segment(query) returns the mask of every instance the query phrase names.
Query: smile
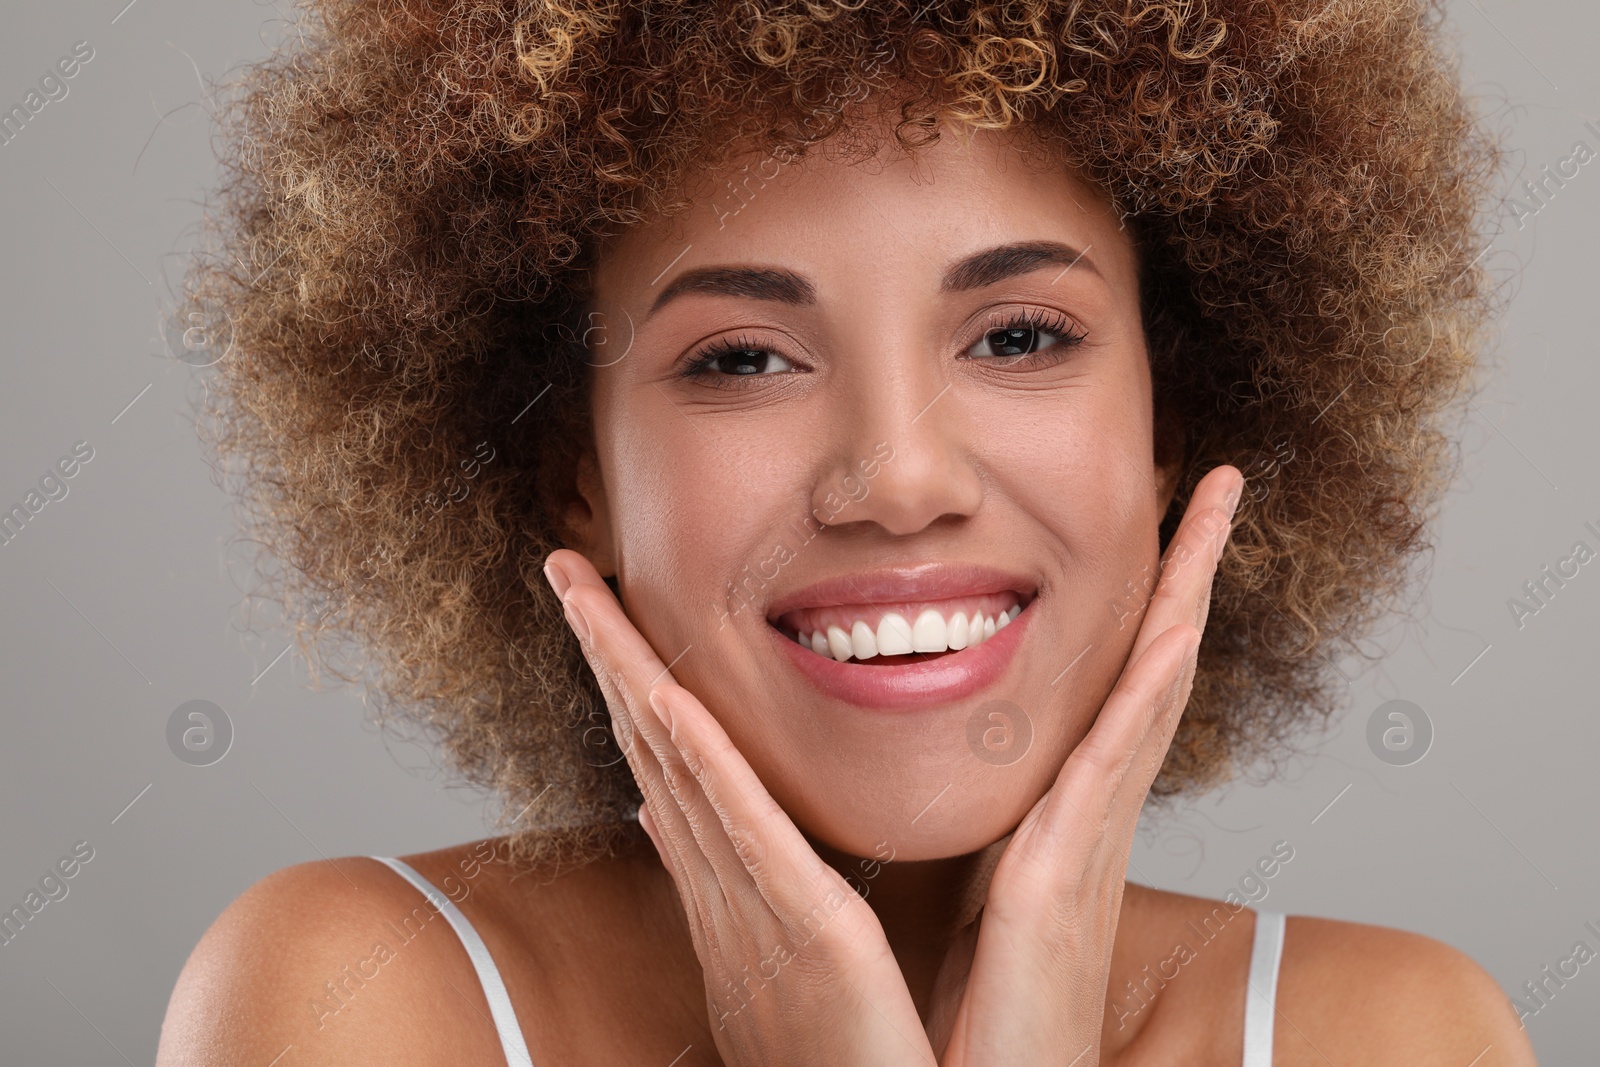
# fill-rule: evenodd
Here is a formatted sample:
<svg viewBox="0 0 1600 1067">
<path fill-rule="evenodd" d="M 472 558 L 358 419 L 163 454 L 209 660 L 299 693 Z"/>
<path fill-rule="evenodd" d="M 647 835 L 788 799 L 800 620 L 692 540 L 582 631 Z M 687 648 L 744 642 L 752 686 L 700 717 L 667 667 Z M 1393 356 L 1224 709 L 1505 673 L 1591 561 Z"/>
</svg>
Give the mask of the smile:
<svg viewBox="0 0 1600 1067">
<path fill-rule="evenodd" d="M 962 599 L 972 603 L 930 605 L 898 604 L 859 608 L 838 607 L 790 612 L 780 620 L 786 633 L 792 629 L 794 639 L 802 646 L 840 662 L 919 653 L 941 653 L 976 646 L 1006 627 L 1023 610 L 1016 594 L 1008 593 Z"/>
<path fill-rule="evenodd" d="M 975 565 L 929 564 L 834 578 L 775 600 L 768 613 L 768 627 L 784 656 L 822 693 L 867 708 L 902 708 L 946 705 L 998 682 L 1019 647 L 1036 597 L 1036 584 L 1018 576 Z"/>
</svg>

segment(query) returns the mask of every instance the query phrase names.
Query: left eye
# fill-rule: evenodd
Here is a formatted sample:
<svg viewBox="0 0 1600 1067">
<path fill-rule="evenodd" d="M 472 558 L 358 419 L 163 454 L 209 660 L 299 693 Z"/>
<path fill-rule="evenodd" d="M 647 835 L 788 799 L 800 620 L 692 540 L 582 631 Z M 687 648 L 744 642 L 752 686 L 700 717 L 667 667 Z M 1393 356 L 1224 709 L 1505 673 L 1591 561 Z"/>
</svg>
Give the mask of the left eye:
<svg viewBox="0 0 1600 1067">
<path fill-rule="evenodd" d="M 972 358 L 1026 356 L 1052 347 L 1075 344 L 1081 339 L 1067 334 L 1068 324 L 1048 321 L 1032 316 L 989 329 L 980 340 L 968 350 L 967 357 Z"/>
</svg>

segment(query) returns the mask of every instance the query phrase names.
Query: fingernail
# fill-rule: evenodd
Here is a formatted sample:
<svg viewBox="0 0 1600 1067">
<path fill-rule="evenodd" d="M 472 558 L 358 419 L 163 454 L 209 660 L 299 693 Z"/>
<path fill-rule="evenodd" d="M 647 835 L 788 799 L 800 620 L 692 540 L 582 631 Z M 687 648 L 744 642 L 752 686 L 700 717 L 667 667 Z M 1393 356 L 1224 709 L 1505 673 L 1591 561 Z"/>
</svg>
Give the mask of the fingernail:
<svg viewBox="0 0 1600 1067">
<path fill-rule="evenodd" d="M 554 592 L 559 599 L 564 596 L 571 583 L 562 570 L 553 563 L 547 562 L 543 568 L 543 572 Z"/>
<path fill-rule="evenodd" d="M 586 621 L 574 601 L 570 600 L 564 600 L 565 616 L 570 626 L 582 642 L 588 643 L 590 639 L 590 631 Z"/>
<path fill-rule="evenodd" d="M 1229 494 L 1226 519 L 1230 522 L 1235 515 L 1241 501 L 1245 486 L 1243 479 L 1241 479 L 1240 483 L 1230 495 Z"/>
<path fill-rule="evenodd" d="M 674 727 L 673 719 L 667 703 L 658 689 L 651 689 L 648 699 L 650 707 L 671 735 Z"/>
</svg>

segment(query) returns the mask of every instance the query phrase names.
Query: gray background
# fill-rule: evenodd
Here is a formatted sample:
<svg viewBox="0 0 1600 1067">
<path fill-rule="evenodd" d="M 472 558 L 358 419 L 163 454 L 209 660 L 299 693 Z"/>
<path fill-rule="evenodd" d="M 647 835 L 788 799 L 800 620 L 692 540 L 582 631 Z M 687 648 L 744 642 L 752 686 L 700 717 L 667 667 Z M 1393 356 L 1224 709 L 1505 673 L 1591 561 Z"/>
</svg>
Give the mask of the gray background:
<svg viewBox="0 0 1600 1067">
<path fill-rule="evenodd" d="M 305 664 L 269 615 L 247 616 L 229 501 L 211 482 L 190 419 L 207 373 L 170 358 L 159 327 L 213 174 L 202 79 L 264 54 L 284 34 L 283 12 L 271 4 L 152 0 L 26 4 L 10 0 L 0 36 L 0 103 L 9 108 L 79 39 L 96 54 L 13 142 L 0 147 L 1 317 L 6 355 L 0 375 L 0 505 L 8 508 L 81 439 L 95 456 L 0 555 L 6 638 L 0 648 L 0 904 L 8 911 L 76 841 L 89 840 L 95 856 L 0 955 L 0 1060 L 33 1064 L 149 1063 L 171 985 L 195 941 L 230 900 L 270 870 L 320 856 L 417 851 L 482 836 L 487 797 L 449 784 L 426 748 L 376 731 L 353 688 L 311 689 Z M 1595 838 L 1600 561 L 1589 565 L 1519 630 L 1506 602 L 1581 538 L 1600 549 L 1600 479 L 1593 348 L 1595 239 L 1600 232 L 1600 159 L 1581 169 L 1523 229 L 1508 210 L 1487 261 L 1513 294 L 1483 391 L 1463 430 L 1464 477 L 1443 512 L 1425 604 L 1380 638 L 1387 656 L 1351 683 L 1349 709 L 1336 730 L 1270 785 L 1240 783 L 1161 819 L 1145 821 L 1130 876 L 1176 891 L 1222 896 L 1279 839 L 1296 849 L 1261 906 L 1405 928 L 1453 943 L 1483 963 L 1509 995 L 1584 940 L 1599 950 L 1600 870 Z M 1515 152 L 1515 184 L 1566 157 L 1600 108 L 1600 7 L 1576 2 L 1532 8 L 1485 0 L 1450 5 L 1467 84 Z M 1527 1024 L 1543 1063 L 1593 1063 L 1600 963 L 1590 964 Z M 198 698 L 223 706 L 237 730 L 231 751 L 211 767 L 186 766 L 167 749 L 166 724 L 175 707 Z M 1426 758 L 1403 768 L 1380 763 L 1364 740 L 1368 715 L 1395 697 L 1419 704 L 1437 732 Z"/>
</svg>

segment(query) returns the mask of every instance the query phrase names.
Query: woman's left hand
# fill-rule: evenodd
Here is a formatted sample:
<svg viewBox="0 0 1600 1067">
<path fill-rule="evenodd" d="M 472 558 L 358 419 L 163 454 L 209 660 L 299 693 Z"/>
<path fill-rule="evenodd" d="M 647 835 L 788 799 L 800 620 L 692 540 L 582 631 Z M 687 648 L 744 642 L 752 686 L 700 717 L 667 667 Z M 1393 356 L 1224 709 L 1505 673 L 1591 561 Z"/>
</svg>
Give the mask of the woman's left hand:
<svg viewBox="0 0 1600 1067">
<path fill-rule="evenodd" d="M 1113 947 L 1132 838 L 1144 800 L 1163 761 L 1190 690 L 1213 577 L 1242 488 L 1240 472 L 1226 465 L 1210 472 L 1196 488 L 1183 521 L 1163 557 L 1159 581 L 1122 674 L 1083 742 L 1071 753 L 1053 785 L 1022 820 L 998 862 L 981 916 L 959 936 L 938 977 L 928 1033 L 943 1067 L 983 1067 L 999 1063 L 1087 1067 L 1100 1062 L 1100 1043 Z"/>
</svg>

